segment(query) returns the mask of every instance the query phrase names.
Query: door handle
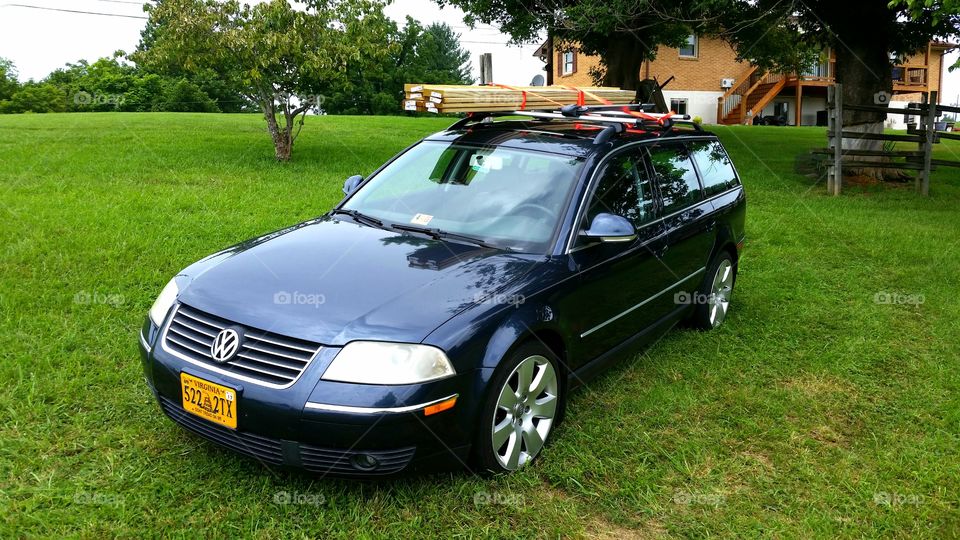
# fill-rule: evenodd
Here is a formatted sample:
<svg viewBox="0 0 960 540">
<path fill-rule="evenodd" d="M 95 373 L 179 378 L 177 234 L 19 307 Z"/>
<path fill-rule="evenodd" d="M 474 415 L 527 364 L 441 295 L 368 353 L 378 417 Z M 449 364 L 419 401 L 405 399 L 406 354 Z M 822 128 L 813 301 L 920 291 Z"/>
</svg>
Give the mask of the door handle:
<svg viewBox="0 0 960 540">
<path fill-rule="evenodd" d="M 655 256 L 658 258 L 662 258 L 666 253 L 669 248 L 669 244 L 667 243 L 663 243 L 659 248 L 655 250 Z"/>
<path fill-rule="evenodd" d="M 706 231 L 710 232 L 714 230 L 716 228 L 716 224 L 717 224 L 716 220 L 711 220 L 707 223 L 706 227 Z"/>
</svg>

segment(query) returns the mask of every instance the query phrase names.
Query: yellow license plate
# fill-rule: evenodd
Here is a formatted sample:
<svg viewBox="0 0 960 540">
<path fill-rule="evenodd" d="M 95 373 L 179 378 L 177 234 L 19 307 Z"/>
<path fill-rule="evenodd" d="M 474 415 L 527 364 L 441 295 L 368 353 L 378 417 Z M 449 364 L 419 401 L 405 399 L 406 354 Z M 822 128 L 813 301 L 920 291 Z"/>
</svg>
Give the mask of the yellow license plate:
<svg viewBox="0 0 960 540">
<path fill-rule="evenodd" d="M 184 409 L 188 412 L 205 419 L 225 426 L 235 430 L 237 426 L 237 399 L 235 390 L 227 387 L 204 380 L 185 373 L 181 373 L 182 401 Z"/>
</svg>

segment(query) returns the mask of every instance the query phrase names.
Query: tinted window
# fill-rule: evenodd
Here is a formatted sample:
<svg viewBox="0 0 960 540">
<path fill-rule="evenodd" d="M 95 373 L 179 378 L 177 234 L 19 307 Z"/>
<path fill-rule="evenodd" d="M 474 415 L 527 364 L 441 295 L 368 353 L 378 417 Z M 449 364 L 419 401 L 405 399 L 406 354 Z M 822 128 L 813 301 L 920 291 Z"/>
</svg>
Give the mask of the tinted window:
<svg viewBox="0 0 960 540">
<path fill-rule="evenodd" d="M 732 164 L 722 145 L 717 141 L 697 141 L 689 144 L 692 156 L 699 170 L 705 193 L 709 196 L 729 189 L 739 184 Z"/>
<path fill-rule="evenodd" d="M 665 215 L 694 203 L 702 199 L 702 191 L 695 170 L 685 147 L 681 145 L 659 145 L 650 149 L 650 159 L 663 202 L 663 211 Z"/>
<path fill-rule="evenodd" d="M 655 199 L 650 181 L 646 174 L 638 173 L 636 153 L 622 153 L 607 161 L 600 174 L 600 178 L 588 208 L 586 227 L 590 224 L 595 216 L 600 213 L 610 213 L 622 216 L 630 220 L 635 227 L 651 221 L 655 214 Z"/>
</svg>

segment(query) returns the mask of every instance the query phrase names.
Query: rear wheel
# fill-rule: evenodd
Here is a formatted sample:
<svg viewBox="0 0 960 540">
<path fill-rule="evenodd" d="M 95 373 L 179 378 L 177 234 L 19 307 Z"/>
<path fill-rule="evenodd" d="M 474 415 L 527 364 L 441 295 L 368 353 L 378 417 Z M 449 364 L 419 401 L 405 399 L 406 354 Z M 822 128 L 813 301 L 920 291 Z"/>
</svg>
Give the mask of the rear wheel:
<svg viewBox="0 0 960 540">
<path fill-rule="evenodd" d="M 699 292 L 695 309 L 691 321 L 694 327 L 704 330 L 709 330 L 720 326 L 724 321 L 728 313 L 736 275 L 736 268 L 730 254 L 724 251 L 714 259 L 707 272 Z"/>
<path fill-rule="evenodd" d="M 536 342 L 524 344 L 512 353 L 499 367 L 490 382 L 482 413 L 476 444 L 478 462 L 483 469 L 490 472 L 504 472 L 516 470 L 531 463 L 540 453 L 561 414 L 563 403 L 560 395 L 562 387 L 554 354 L 544 346 Z"/>
</svg>

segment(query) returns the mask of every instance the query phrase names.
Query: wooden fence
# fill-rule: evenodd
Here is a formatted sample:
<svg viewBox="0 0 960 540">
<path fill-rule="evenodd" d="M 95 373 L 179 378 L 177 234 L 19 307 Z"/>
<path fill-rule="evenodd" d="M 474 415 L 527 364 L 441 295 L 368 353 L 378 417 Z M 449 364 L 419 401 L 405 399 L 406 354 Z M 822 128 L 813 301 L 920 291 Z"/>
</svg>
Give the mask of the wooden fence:
<svg viewBox="0 0 960 540">
<path fill-rule="evenodd" d="M 872 105 L 847 105 L 842 102 L 842 85 L 836 84 L 828 88 L 828 148 L 814 150 L 814 154 L 825 154 L 830 156 L 827 173 L 827 187 L 831 194 L 840 195 L 844 169 L 892 169 L 917 171 L 916 191 L 924 196 L 929 195 L 930 172 L 937 166 L 960 167 L 960 161 L 932 159 L 933 144 L 939 143 L 941 138 L 960 140 L 960 133 L 936 131 L 936 119 L 945 112 L 960 113 L 960 107 L 937 105 L 937 92 L 930 92 L 929 97 L 925 94 L 921 103 L 909 103 L 906 108 L 893 108 L 878 104 Z M 844 109 L 902 115 L 906 117 L 919 117 L 921 126 L 917 129 L 909 129 L 907 134 L 870 133 L 843 129 L 843 113 Z M 842 139 L 855 140 L 876 140 L 895 143 L 902 142 L 917 144 L 917 150 L 902 150 L 884 149 L 880 150 L 843 148 Z"/>
</svg>

